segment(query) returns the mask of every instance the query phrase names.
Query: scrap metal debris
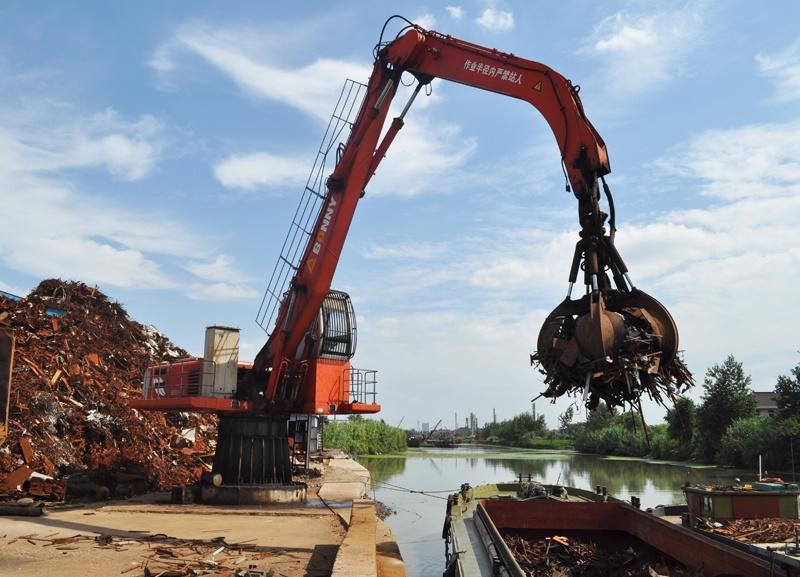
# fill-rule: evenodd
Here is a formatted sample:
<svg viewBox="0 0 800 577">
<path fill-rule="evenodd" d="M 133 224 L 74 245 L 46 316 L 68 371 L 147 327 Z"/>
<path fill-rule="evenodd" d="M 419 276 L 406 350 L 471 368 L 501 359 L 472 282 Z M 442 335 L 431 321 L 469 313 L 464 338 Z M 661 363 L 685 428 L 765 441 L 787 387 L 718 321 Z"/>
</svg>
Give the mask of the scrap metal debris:
<svg viewBox="0 0 800 577">
<path fill-rule="evenodd" d="M 48 547 L 64 551 L 76 550 L 82 547 L 92 547 L 112 551 L 126 551 L 136 546 L 145 547 L 141 560 L 132 563 L 122 574 L 142 575 L 146 577 L 188 577 L 192 576 L 215 577 L 264 577 L 271 573 L 258 568 L 265 561 L 287 555 L 286 551 L 257 545 L 247 542 L 228 543 L 223 536 L 207 540 L 177 538 L 161 534 L 149 534 L 116 536 L 105 534 L 95 536 L 80 534 L 57 538 L 53 533 L 45 536 L 34 534 L 23 535 L 7 542 L 8 546 L 20 540 L 35 546 Z"/>
<path fill-rule="evenodd" d="M 141 565 L 145 577 L 159 576 L 185 577 L 189 576 L 254 577 L 266 574 L 255 567 L 258 562 L 273 556 L 277 553 L 249 543 L 227 543 L 224 538 L 220 537 L 208 541 L 175 539 L 171 538 L 165 539 L 161 536 L 154 539 L 159 543 L 153 545 Z"/>
<path fill-rule="evenodd" d="M 505 542 L 525 574 L 531 577 L 559 577 L 563 576 L 582 577 L 696 577 L 698 573 L 667 557 L 643 543 L 629 546 L 624 549 L 606 547 L 588 538 L 557 535 L 543 538 L 531 539 L 511 532 L 503 536 Z"/>
<path fill-rule="evenodd" d="M 694 384 L 692 375 L 677 352 L 677 331 L 670 315 L 662 305 L 641 291 L 616 296 L 618 303 L 609 295 L 608 308 L 599 307 L 596 313 L 602 320 L 588 319 L 591 315 L 585 312 L 588 302 L 565 300 L 546 320 L 538 337 L 537 351 L 531 355 L 531 364 L 536 364 L 543 375 L 546 389 L 541 396 L 555 398 L 565 395 L 579 396 L 591 411 L 603 399 L 609 407 L 639 406 L 641 395 L 646 394 L 653 400 L 662 405 L 678 396 Z M 590 329 L 588 325 L 596 322 L 597 326 Z"/>
<path fill-rule="evenodd" d="M 727 537 L 745 543 L 794 543 L 800 540 L 800 521 L 795 519 L 773 518 L 742 519 L 714 521 L 702 519 L 697 520 L 698 527 L 706 531 Z"/>
<path fill-rule="evenodd" d="M 16 351 L 12 382 L 9 436 L 0 454 L 0 493 L 21 492 L 39 497 L 64 498 L 60 485 L 51 479 L 86 470 L 93 484 L 105 487 L 109 495 L 128 495 L 149 488 L 165 489 L 173 485 L 190 484 L 209 468 L 205 456 L 213 452 L 216 416 L 182 413 L 140 412 L 129 407 L 128 399 L 140 396 L 143 371 L 148 365 L 188 355 L 155 329 L 132 320 L 122 306 L 95 288 L 82 283 L 47 279 L 21 301 L 0 297 L 0 311 L 16 334 Z M 42 473 L 38 479 L 30 479 L 32 471 Z"/>
</svg>

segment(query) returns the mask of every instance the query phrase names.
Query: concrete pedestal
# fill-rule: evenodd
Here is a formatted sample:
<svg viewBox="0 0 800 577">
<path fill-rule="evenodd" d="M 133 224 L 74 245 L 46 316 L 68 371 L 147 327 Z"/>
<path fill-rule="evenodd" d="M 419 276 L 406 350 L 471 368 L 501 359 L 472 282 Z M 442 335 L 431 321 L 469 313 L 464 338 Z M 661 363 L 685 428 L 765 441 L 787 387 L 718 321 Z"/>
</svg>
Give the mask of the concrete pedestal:
<svg viewBox="0 0 800 577">
<path fill-rule="evenodd" d="M 250 505 L 299 503 L 305 501 L 306 497 L 307 486 L 303 483 L 291 483 L 289 484 L 271 484 L 251 486 L 233 485 L 223 485 L 219 486 L 207 485 L 200 486 L 200 500 L 202 504 L 221 505 Z"/>
</svg>

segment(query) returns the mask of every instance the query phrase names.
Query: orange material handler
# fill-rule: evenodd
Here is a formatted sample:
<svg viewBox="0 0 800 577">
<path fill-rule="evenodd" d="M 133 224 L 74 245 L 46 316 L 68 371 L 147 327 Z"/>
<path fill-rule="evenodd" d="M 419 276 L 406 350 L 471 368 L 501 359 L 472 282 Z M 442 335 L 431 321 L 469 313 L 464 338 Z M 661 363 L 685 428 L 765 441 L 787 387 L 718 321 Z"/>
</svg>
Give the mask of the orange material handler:
<svg viewBox="0 0 800 577">
<path fill-rule="evenodd" d="M 235 387 L 223 398 L 207 395 L 202 386 L 190 395 L 188 376 L 167 384 L 155 373 L 150 375 L 150 395 L 135 403 L 142 408 L 216 410 L 221 416 L 216 469 L 234 466 L 222 460 L 267 459 L 273 465 L 284 458 L 274 453 L 243 457 L 244 451 L 231 449 L 231 436 L 239 443 L 265 422 L 278 432 L 291 412 L 341 413 L 376 412 L 380 405 L 352 397 L 355 389 L 364 390 L 364 377 L 348 363 L 355 349 L 355 316 L 348 296 L 330 287 L 359 200 L 399 131 L 414 99 L 436 77 L 530 102 L 543 115 L 555 136 L 571 191 L 577 199 L 581 231 L 570 273 L 568 296 L 547 319 L 538 340 L 544 369 L 551 373 L 566 367 L 581 376 L 579 386 L 592 404 L 599 397 L 609 399 L 631 372 L 610 370 L 620 365 L 617 358 L 631 312 L 649 327 L 652 341 L 641 374 L 661 374 L 672 362 L 678 347 L 677 330 L 667 310 L 650 296 L 632 286 L 627 269 L 613 243 L 615 228 L 613 202 L 603 177 L 611 171 L 604 142 L 585 115 L 577 86 L 546 65 L 434 32 L 409 23 L 394 40 L 376 45 L 373 70 L 367 86 L 352 84 L 364 99 L 349 105 L 356 113 L 346 142 L 338 144 L 335 120 L 343 118 L 335 112 L 329 132 L 335 127 L 326 151 L 336 150 L 336 165 L 326 180 L 317 165 L 311 174 L 321 186 L 306 186 L 314 212 L 295 219 L 265 299 L 273 304 L 260 319 L 267 319 L 271 335 L 250 366 L 238 366 Z M 392 103 L 404 74 L 410 74 L 418 81 L 409 101 L 380 138 Z M 585 295 L 573 301 L 570 297 L 580 269 L 584 275 Z M 263 482 L 285 481 L 288 464 L 276 475 L 265 475 Z M 609 216 L 600 210 L 601 184 L 610 207 Z M 156 372 L 167 377 L 177 370 L 166 366 Z M 549 397 L 563 394 L 553 388 Z M 627 391 L 635 395 L 628 380 Z"/>
</svg>

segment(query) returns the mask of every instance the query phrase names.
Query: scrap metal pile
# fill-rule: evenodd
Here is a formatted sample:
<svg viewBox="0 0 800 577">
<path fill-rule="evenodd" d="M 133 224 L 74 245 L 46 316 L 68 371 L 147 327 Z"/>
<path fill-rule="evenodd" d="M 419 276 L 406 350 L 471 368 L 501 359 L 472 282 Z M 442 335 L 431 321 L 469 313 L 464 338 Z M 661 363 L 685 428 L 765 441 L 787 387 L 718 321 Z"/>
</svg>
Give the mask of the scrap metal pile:
<svg viewBox="0 0 800 577">
<path fill-rule="evenodd" d="M 758 518 L 756 519 L 742 519 L 717 521 L 708 521 L 698 518 L 698 526 L 704 530 L 746 543 L 794 543 L 800 541 L 800 521 L 792 519 L 776 518 Z"/>
<path fill-rule="evenodd" d="M 140 412 L 129 407 L 128 399 L 139 396 L 143 371 L 151 364 L 188 355 L 152 327 L 142 325 L 130 318 L 122 306 L 99 291 L 82 283 L 46 280 L 24 299 L 14 300 L 0 296 L 0 316 L 14 330 L 16 345 L 12 383 L 9 437 L 0 452 L 0 493 L 9 492 L 29 478 L 32 470 L 46 477 L 60 478 L 76 471 L 89 470 L 93 480 L 118 476 L 120 470 L 140 473 L 149 487 L 161 488 L 190 483 L 206 468 L 200 456 L 212 453 L 216 424 L 214 416 L 183 413 L 168 415 L 158 412 Z"/>
<path fill-rule="evenodd" d="M 558 535 L 537 539 L 531 539 L 515 534 L 506 534 L 503 539 L 525 574 L 532 577 L 697 577 L 697 572 L 689 569 L 673 560 L 660 554 L 654 549 L 644 544 L 632 546 L 622 549 L 603 546 L 589 538 L 569 537 Z"/>
</svg>

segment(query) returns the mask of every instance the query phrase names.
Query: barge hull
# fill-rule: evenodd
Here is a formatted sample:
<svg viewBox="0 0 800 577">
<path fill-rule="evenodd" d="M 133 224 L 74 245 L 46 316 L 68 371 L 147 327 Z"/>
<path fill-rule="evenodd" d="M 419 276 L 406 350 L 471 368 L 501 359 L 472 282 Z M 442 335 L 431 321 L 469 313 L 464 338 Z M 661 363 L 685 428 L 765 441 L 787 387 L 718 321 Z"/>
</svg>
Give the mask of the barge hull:
<svg viewBox="0 0 800 577">
<path fill-rule="evenodd" d="M 705 577 L 731 576 L 754 577 L 771 577 L 770 563 L 730 546 L 669 522 L 621 502 L 593 502 L 546 499 L 480 498 L 470 499 L 460 494 L 450 505 L 444 533 L 447 540 L 447 568 L 444 576 L 467 577 L 499 576 L 520 577 L 526 576 L 502 537 L 503 533 L 528 530 L 554 533 L 576 532 L 586 535 L 602 533 L 609 538 L 622 534 L 638 539 L 664 555 L 693 570 L 700 570 Z"/>
</svg>

